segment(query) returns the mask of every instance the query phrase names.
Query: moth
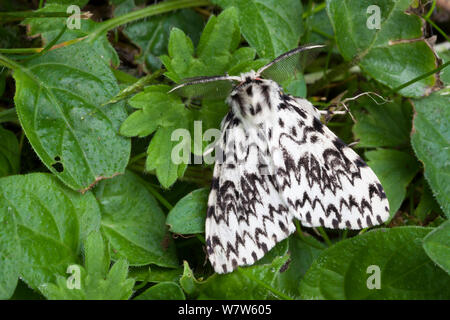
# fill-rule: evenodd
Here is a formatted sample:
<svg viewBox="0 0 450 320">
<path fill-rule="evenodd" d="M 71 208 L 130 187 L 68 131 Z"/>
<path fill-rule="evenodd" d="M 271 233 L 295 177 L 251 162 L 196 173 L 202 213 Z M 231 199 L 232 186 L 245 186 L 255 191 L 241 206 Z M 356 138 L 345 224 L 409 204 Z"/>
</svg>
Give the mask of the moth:
<svg viewBox="0 0 450 320">
<path fill-rule="evenodd" d="M 226 101 L 230 108 L 221 125 L 221 136 L 216 145 L 216 158 L 208 203 L 205 230 L 207 255 L 216 273 L 230 273 L 239 266 L 252 265 L 278 243 L 296 230 L 293 219 L 297 219 L 306 227 L 323 227 L 335 229 L 361 229 L 381 224 L 389 218 L 389 204 L 385 193 L 377 177 L 360 156 L 350 148 L 320 121 L 321 112 L 307 100 L 286 94 L 278 83 L 302 68 L 306 52 L 323 46 L 317 45 L 300 46 L 280 56 L 258 70 L 243 73 L 239 76 L 219 76 L 191 78 L 170 90 L 187 97 L 199 98 L 212 95 L 228 95 Z"/>
</svg>

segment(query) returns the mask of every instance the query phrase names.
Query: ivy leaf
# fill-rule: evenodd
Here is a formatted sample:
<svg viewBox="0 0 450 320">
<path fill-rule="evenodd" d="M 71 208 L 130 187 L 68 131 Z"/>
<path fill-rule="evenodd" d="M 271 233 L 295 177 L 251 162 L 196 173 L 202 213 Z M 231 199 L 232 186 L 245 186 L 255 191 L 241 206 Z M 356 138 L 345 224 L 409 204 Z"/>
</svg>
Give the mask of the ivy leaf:
<svg viewBox="0 0 450 320">
<path fill-rule="evenodd" d="M 53 281 L 56 275 L 65 275 L 67 266 L 77 263 L 81 247 L 81 243 L 91 231 L 98 230 L 100 225 L 100 211 L 93 195 L 89 192 L 83 195 L 67 188 L 53 175 L 41 173 L 31 173 L 33 174 L 9 176 L 0 179 L 0 216 L 7 214 L 13 214 L 17 225 L 17 235 L 22 254 L 17 260 L 21 277 L 34 290 L 44 283 Z"/>
<path fill-rule="evenodd" d="M 135 298 L 135 300 L 186 300 L 185 296 L 182 290 L 178 284 L 174 282 L 161 282 L 151 287 Z"/>
<path fill-rule="evenodd" d="M 294 0 L 287 0 L 282 2 L 275 0 L 214 0 L 213 2 L 224 8 L 235 7 L 238 11 L 239 23 L 243 36 L 252 47 L 256 49 L 260 57 L 272 59 L 285 52 L 298 46 L 299 39 L 303 31 L 302 18 L 303 9 L 300 1 Z"/>
<path fill-rule="evenodd" d="M 450 221 L 449 219 L 437 228 L 428 234 L 425 238 L 423 244 L 425 251 L 428 255 L 433 261 L 450 275 L 450 236 L 449 238 L 450 230 Z"/>
<path fill-rule="evenodd" d="M 374 101 L 367 97 L 362 97 L 357 105 L 364 107 L 355 111 L 355 116 L 357 121 L 353 127 L 354 136 L 359 139 L 358 147 L 388 147 L 409 146 L 412 113 L 410 104 L 406 102 L 402 104 L 398 99 L 390 103 L 377 105 Z"/>
<path fill-rule="evenodd" d="M 390 229 L 377 229 L 349 239 L 342 241 L 327 249 L 315 260 L 301 282 L 299 288 L 302 299 L 450 299 L 450 277 L 429 259 L 422 247 L 422 240 L 430 232 L 431 228 L 413 227 L 398 227 Z"/>
<path fill-rule="evenodd" d="M 4 129 L 0 126 L 0 177 L 18 173 L 20 168 L 20 157 L 19 144 L 17 139 L 15 135 L 11 131 Z"/>
<path fill-rule="evenodd" d="M 171 233 L 188 234 L 203 233 L 204 231 L 207 207 L 207 200 L 210 192 L 209 188 L 201 188 L 193 191 L 181 199 L 169 213 L 166 220 L 166 224 L 169 226 Z"/>
<path fill-rule="evenodd" d="M 125 258 L 130 265 L 137 266 L 151 264 L 167 267 L 177 267 L 178 265 L 175 248 L 165 225 L 165 215 L 154 198 L 146 187 L 146 182 L 133 173 L 127 171 L 124 175 L 102 182 L 95 188 L 94 193 L 99 204 L 102 215 L 102 220 L 101 224 L 103 233 L 110 243 L 112 256 L 114 260 Z"/>
<path fill-rule="evenodd" d="M 87 44 L 81 42 L 69 46 L 49 51 L 45 55 L 30 61 L 14 71 L 16 83 L 15 103 L 20 122 L 33 148 L 48 169 L 70 187 L 77 190 L 86 191 L 99 181 L 124 172 L 130 154 L 130 140 L 118 135 L 118 128 L 126 116 L 123 103 L 101 106 L 117 93 L 119 89 L 115 78 L 107 65 L 99 59 Z"/>
<path fill-rule="evenodd" d="M 100 232 L 93 232 L 86 238 L 85 249 L 85 266 L 78 265 L 74 265 L 75 269 L 79 269 L 80 283 L 80 288 L 71 288 L 67 285 L 69 280 L 61 276 L 57 276 L 56 283 L 47 283 L 40 286 L 40 290 L 47 299 L 56 300 L 125 300 L 131 297 L 135 281 L 127 277 L 128 271 L 128 265 L 125 259 L 117 261 L 108 272 L 109 266 L 109 249 L 105 246 L 102 238 Z M 74 272 L 74 276 L 78 275 Z"/>
<path fill-rule="evenodd" d="M 437 64 L 435 55 L 422 34 L 423 22 L 419 16 L 406 12 L 411 4 L 410 0 L 326 0 L 327 11 L 334 29 L 338 48 L 345 60 L 356 60 L 365 73 L 391 88 L 395 88 L 436 68 Z M 434 74 L 398 91 L 404 96 L 411 97 L 419 97 L 425 95 L 438 83 Z M 380 16 L 379 24 L 376 23 L 377 13 L 368 11 L 369 7 L 375 5 L 379 8 Z"/>
<path fill-rule="evenodd" d="M 444 94 L 444 90 L 434 93 L 427 97 L 413 102 L 415 111 L 411 141 L 414 150 L 417 157 L 424 165 L 425 170 L 424 174 L 431 188 L 434 195 L 447 217 L 450 218 L 450 131 L 448 124 L 450 121 L 450 110 L 448 107 L 450 104 L 450 96 Z"/>
<path fill-rule="evenodd" d="M 377 149 L 377 150 L 365 152 L 365 156 L 369 159 L 368 164 L 378 177 L 384 189 L 387 196 L 390 208 L 390 217 L 392 218 L 400 207 L 406 195 L 406 188 L 419 170 L 419 166 L 415 157 L 405 152 L 389 149 Z"/>
</svg>

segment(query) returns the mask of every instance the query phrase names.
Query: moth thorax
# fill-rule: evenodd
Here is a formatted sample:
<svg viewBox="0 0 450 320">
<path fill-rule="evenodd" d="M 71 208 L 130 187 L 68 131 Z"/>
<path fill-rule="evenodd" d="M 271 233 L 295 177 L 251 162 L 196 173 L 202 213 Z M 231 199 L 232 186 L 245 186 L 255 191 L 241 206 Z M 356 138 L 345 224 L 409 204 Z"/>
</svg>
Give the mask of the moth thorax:
<svg viewBox="0 0 450 320">
<path fill-rule="evenodd" d="M 272 112 L 272 106 L 275 99 L 274 95 L 278 90 L 278 86 L 273 81 L 261 79 L 255 79 L 247 78 L 239 85 L 235 87 L 227 101 L 232 108 L 234 113 L 239 116 L 244 120 L 251 123 L 258 124 L 265 122 Z"/>
</svg>

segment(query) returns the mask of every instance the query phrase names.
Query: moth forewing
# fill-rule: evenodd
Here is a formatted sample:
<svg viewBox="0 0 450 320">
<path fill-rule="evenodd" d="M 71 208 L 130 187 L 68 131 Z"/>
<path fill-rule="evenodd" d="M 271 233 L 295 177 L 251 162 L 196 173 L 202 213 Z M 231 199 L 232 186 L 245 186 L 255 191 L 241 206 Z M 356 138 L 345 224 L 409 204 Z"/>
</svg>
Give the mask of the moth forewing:
<svg viewBox="0 0 450 320">
<path fill-rule="evenodd" d="M 278 83 L 281 83 L 286 80 L 295 75 L 299 72 L 303 72 L 304 68 L 312 58 L 314 55 L 319 53 L 319 49 L 325 47 L 325 45 L 305 45 L 292 50 L 285 53 L 279 56 L 258 70 L 257 74 L 262 76 L 265 78 L 273 80 Z"/>
<path fill-rule="evenodd" d="M 241 79 L 238 77 L 228 76 L 208 76 L 202 77 L 188 78 L 181 80 L 181 84 L 176 86 L 168 92 L 170 93 L 174 92 L 183 97 L 193 99 L 209 99 L 213 100 L 224 99 L 228 96 L 232 89 L 233 85 L 232 81 L 238 81 Z"/>
</svg>

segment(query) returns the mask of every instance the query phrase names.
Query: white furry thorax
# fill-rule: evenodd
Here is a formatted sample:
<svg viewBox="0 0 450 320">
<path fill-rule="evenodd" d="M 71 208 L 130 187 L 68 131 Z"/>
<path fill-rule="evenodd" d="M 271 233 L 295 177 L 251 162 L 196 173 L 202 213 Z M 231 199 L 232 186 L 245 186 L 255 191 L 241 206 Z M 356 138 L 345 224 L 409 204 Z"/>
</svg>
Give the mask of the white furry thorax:
<svg viewBox="0 0 450 320">
<path fill-rule="evenodd" d="M 280 95 L 283 94 L 281 87 L 275 82 L 271 80 L 259 78 L 256 72 L 252 70 L 251 72 L 240 74 L 241 82 L 235 86 L 227 99 L 227 102 L 230 106 L 234 114 L 244 122 L 256 125 L 262 123 L 272 116 L 273 112 L 276 112 L 276 107 L 281 101 Z"/>
</svg>

